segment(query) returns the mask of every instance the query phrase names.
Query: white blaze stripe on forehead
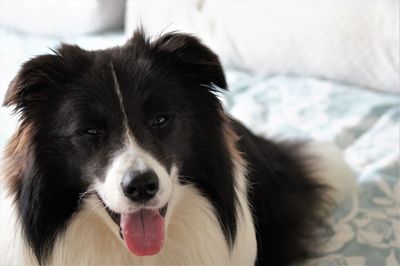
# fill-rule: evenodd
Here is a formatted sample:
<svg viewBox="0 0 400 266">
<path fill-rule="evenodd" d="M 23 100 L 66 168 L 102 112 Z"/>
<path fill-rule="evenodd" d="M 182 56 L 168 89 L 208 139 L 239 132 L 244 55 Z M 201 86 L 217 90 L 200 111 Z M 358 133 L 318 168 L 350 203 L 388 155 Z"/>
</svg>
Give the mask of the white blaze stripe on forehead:
<svg viewBox="0 0 400 266">
<path fill-rule="evenodd" d="M 127 116 L 124 106 L 122 94 L 118 80 L 116 74 L 114 67 L 112 63 L 110 63 L 111 70 L 113 78 L 114 83 L 114 87 L 118 98 L 121 110 L 123 114 L 123 125 L 126 132 L 130 135 L 132 135 L 128 133 L 131 133 L 129 128 Z"/>
<path fill-rule="evenodd" d="M 164 166 L 150 154 L 141 148 L 135 139 L 128 124 L 127 114 L 124 107 L 122 94 L 113 65 L 111 63 L 111 69 L 114 81 L 114 86 L 119 99 L 121 110 L 123 114 L 124 140 L 124 144 L 123 148 L 116 152 L 106 173 L 104 181 L 97 181 L 96 187 L 100 196 L 110 209 L 119 213 L 123 213 L 136 211 L 141 206 L 137 206 L 127 198 L 125 197 L 121 187 L 121 183 L 123 176 L 133 170 L 138 170 L 143 172 L 147 170 L 151 170 L 155 172 L 159 180 L 159 191 L 153 199 L 145 206 L 161 208 L 167 203 L 170 197 L 172 189 L 171 178 Z M 171 174 L 176 174 L 176 171 L 171 171 Z"/>
</svg>

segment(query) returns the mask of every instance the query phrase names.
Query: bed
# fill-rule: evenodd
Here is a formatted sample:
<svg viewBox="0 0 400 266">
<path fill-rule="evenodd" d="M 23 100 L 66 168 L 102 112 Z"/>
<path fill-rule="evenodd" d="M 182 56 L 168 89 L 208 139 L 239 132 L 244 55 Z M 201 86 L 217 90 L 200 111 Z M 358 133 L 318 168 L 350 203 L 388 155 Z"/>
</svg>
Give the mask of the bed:
<svg viewBox="0 0 400 266">
<path fill-rule="evenodd" d="M 374 91 L 362 87 L 352 86 L 332 81 L 293 75 L 256 75 L 232 68 L 226 69 L 230 92 L 220 92 L 220 97 L 229 113 L 240 120 L 258 134 L 278 139 L 309 139 L 321 142 L 334 142 L 343 150 L 347 160 L 358 177 L 358 191 L 336 209 L 330 218 L 331 229 L 320 233 L 321 237 L 328 240 L 322 251 L 317 251 L 320 257 L 311 262 L 317 265 L 400 265 L 400 212 L 399 147 L 400 95 L 395 93 Z M 9 83 L 22 62 L 35 55 L 49 52 L 49 47 L 54 48 L 63 38 L 40 37 L 25 35 L 6 30 L 0 29 L 0 95 L 2 99 Z M 68 42 L 78 44 L 88 49 L 100 48 L 124 43 L 125 37 L 121 31 L 104 35 L 68 38 Z M 0 145 L 3 149 L 17 122 L 15 118 L 10 116 L 11 110 L 2 107 L 0 111 Z"/>
</svg>

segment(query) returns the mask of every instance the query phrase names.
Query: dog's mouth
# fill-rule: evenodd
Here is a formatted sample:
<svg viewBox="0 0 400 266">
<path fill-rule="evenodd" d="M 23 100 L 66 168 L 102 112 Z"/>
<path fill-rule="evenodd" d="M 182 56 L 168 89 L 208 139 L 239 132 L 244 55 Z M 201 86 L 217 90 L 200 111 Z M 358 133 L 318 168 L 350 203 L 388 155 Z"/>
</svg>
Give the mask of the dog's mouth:
<svg viewBox="0 0 400 266">
<path fill-rule="evenodd" d="M 115 212 L 110 209 L 102 202 L 107 212 L 113 221 L 119 226 L 120 226 L 121 216 L 120 214 Z M 167 212 L 168 206 L 168 204 L 163 207 L 159 209 L 158 210 L 159 214 L 164 218 Z M 122 231 L 120 231 L 120 235 L 123 240 Z"/>
<path fill-rule="evenodd" d="M 127 247 L 134 255 L 141 256 L 149 256 L 157 254 L 161 249 L 164 243 L 165 233 L 165 219 L 164 219 L 168 209 L 168 204 L 159 209 L 154 209 L 142 208 L 137 211 L 130 213 L 125 213 L 121 214 L 114 212 L 106 206 L 103 201 L 105 208 L 112 219 L 120 228 L 120 236 L 124 241 Z"/>
</svg>

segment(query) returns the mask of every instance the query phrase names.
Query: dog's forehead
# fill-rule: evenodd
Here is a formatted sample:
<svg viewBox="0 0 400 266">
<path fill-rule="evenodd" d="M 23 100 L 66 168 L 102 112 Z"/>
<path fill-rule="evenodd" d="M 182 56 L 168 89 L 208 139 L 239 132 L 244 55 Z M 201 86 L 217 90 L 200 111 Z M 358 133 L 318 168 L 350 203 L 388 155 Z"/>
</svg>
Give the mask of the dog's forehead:
<svg viewBox="0 0 400 266">
<path fill-rule="evenodd" d="M 120 85 L 122 90 L 129 89 L 139 89 L 143 90 L 147 88 L 157 87 L 162 84 L 171 83 L 171 79 L 170 68 L 168 71 L 167 65 L 154 58 L 147 58 L 144 56 L 138 57 L 124 58 L 123 56 L 106 63 L 106 68 L 110 70 L 112 74 L 118 81 Z"/>
<path fill-rule="evenodd" d="M 150 56 L 145 53 L 132 54 L 124 48 L 117 47 L 109 50 L 103 50 L 93 51 L 92 63 L 81 73 L 75 77 L 71 77 L 73 80 L 72 84 L 66 92 L 66 96 L 59 97 L 67 108 L 67 111 L 80 110 L 88 115 L 84 116 L 94 117 L 98 114 L 108 119 L 111 117 L 120 118 L 122 105 L 125 109 L 127 117 L 138 119 L 147 114 L 152 116 L 157 112 L 163 112 L 177 109 L 181 109 L 186 106 L 185 101 L 186 89 L 185 91 L 178 81 L 182 78 L 180 75 L 174 75 L 172 70 L 162 58 L 158 58 L 156 54 Z M 68 113 L 63 110 L 62 113 Z"/>
<path fill-rule="evenodd" d="M 179 99 L 184 91 L 180 89 L 180 86 L 178 82 L 180 76 L 173 75 L 170 70 L 167 69 L 165 65 L 158 65 L 150 59 L 138 58 L 134 63 L 117 61 L 112 61 L 108 63 L 108 69 L 112 76 L 112 81 L 113 83 L 111 89 L 119 94 L 125 104 L 132 108 L 134 104 L 145 104 L 156 103 L 160 105 L 166 104 L 171 101 L 175 101 Z"/>
</svg>

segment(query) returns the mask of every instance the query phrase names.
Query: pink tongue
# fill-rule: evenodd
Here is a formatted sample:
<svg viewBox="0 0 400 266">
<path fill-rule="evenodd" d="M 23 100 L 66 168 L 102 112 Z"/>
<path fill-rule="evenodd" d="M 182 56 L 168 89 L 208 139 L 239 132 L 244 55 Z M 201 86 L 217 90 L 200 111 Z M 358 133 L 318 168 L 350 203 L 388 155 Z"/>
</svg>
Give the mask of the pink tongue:
<svg viewBox="0 0 400 266">
<path fill-rule="evenodd" d="M 134 213 L 126 214 L 122 214 L 120 224 L 122 231 L 123 237 L 128 248 L 134 255 L 141 256 L 147 256 L 157 254 L 161 249 L 164 242 L 164 218 L 160 214 L 158 210 L 141 209 L 141 210 Z"/>
</svg>

